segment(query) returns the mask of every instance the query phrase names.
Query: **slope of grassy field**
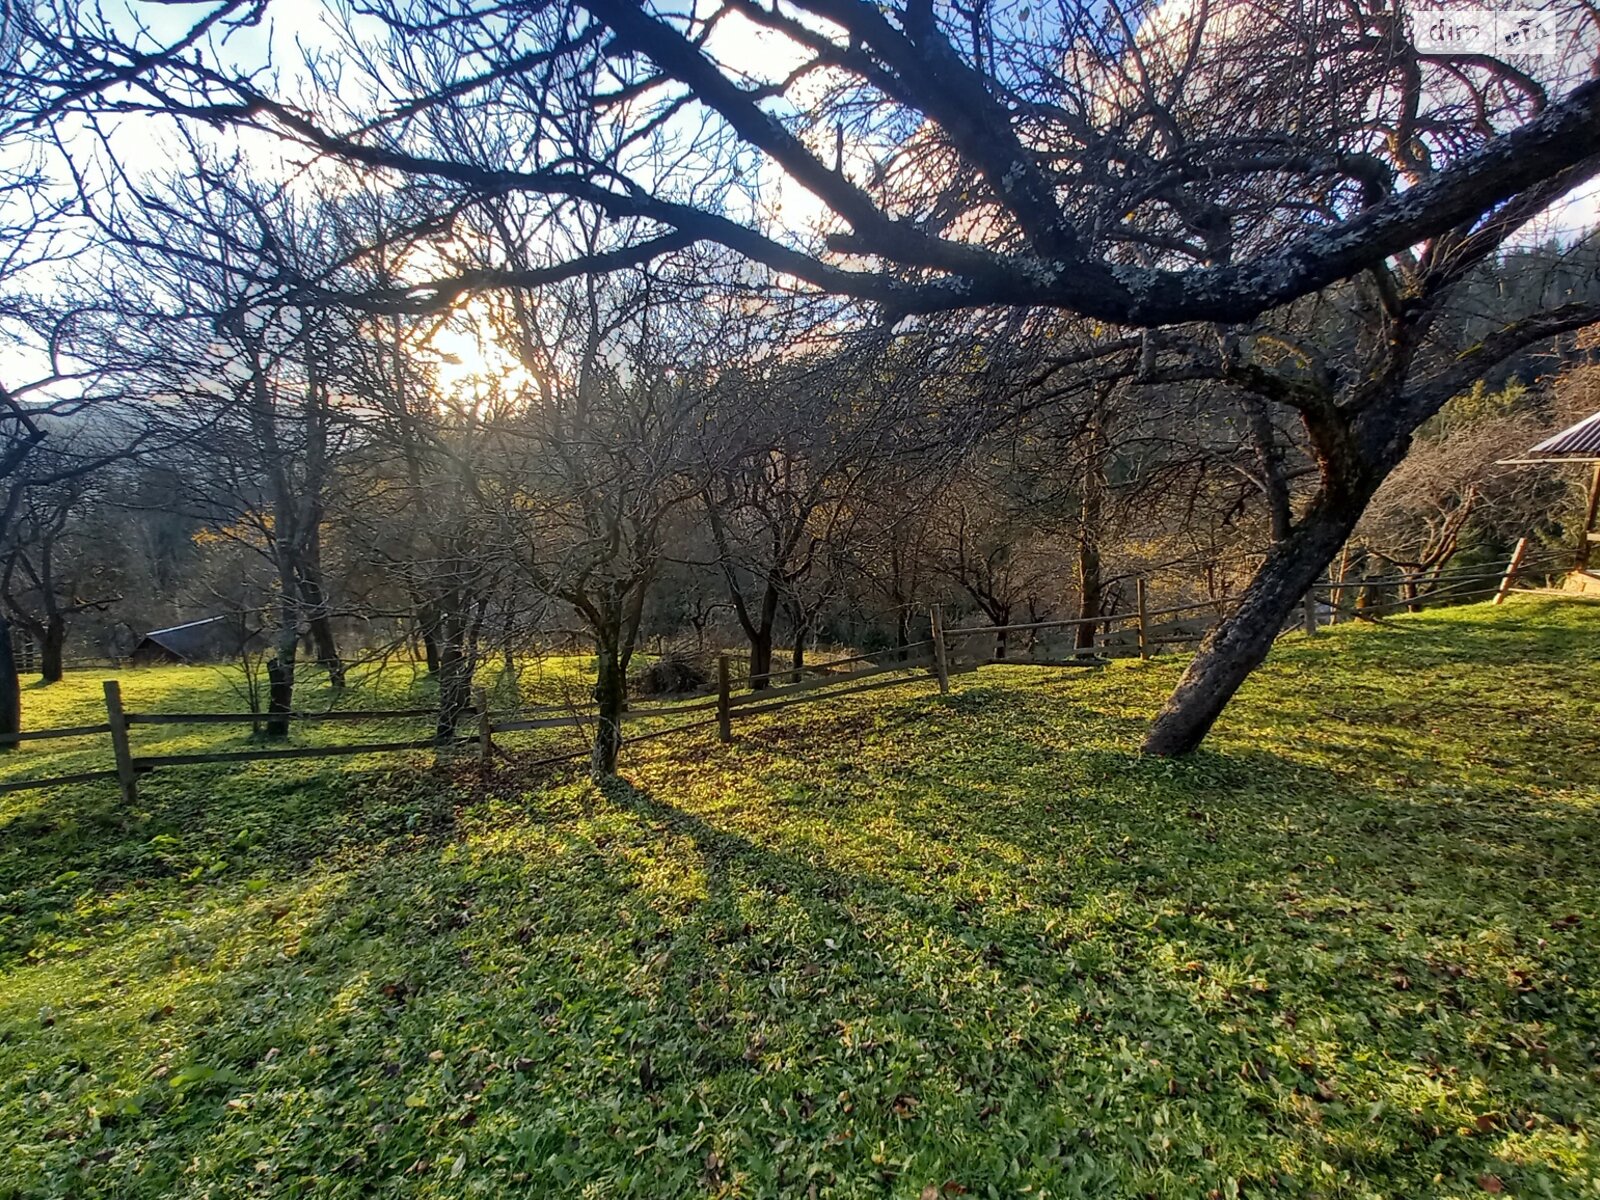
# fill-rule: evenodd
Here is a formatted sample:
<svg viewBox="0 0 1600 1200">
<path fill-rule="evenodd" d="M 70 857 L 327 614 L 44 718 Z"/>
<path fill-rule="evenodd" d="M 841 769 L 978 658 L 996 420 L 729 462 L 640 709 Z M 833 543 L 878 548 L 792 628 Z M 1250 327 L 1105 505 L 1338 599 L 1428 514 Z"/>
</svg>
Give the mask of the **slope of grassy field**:
<svg viewBox="0 0 1600 1200">
<path fill-rule="evenodd" d="M 373 760 L 173 771 L 148 778 L 132 812 L 105 786 L 0 796 L 0 1197 L 712 1196 L 863 1197 L 1600 1196 L 1600 753 L 1600 609 L 1527 600 L 1431 613 L 1282 644 L 1203 752 L 1180 762 L 1141 759 L 1138 738 L 1182 662 L 1120 663 L 1098 673 L 1014 667 L 962 676 L 946 699 L 920 684 L 744 722 L 729 749 L 699 734 L 625 749 L 624 780 L 600 790 L 576 774 L 476 773 Z"/>
</svg>

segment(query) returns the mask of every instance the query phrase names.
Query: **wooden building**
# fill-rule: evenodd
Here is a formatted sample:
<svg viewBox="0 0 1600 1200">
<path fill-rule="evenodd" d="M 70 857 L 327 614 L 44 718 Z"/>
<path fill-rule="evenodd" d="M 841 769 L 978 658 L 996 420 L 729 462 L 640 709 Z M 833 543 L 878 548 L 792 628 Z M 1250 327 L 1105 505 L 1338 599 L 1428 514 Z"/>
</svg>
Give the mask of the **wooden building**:
<svg viewBox="0 0 1600 1200">
<path fill-rule="evenodd" d="M 1547 438 L 1516 457 L 1502 461 L 1511 464 L 1588 465 L 1589 477 L 1584 514 L 1574 564 L 1575 570 L 1567 585 L 1570 590 L 1600 593 L 1600 576 L 1593 568 L 1600 560 L 1596 547 L 1600 542 L 1600 412 L 1595 414 Z"/>
<path fill-rule="evenodd" d="M 220 661 L 235 657 L 257 636 L 246 629 L 244 621 L 238 617 L 222 615 L 146 632 L 128 656 L 129 664 L 139 666 Z"/>
</svg>

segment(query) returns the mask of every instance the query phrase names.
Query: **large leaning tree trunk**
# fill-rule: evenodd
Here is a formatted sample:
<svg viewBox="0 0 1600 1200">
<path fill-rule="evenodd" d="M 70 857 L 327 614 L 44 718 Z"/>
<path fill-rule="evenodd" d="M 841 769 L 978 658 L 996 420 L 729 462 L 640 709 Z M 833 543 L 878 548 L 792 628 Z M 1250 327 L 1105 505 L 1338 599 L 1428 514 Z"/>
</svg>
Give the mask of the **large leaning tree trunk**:
<svg viewBox="0 0 1600 1200">
<path fill-rule="evenodd" d="M 1406 401 L 1399 393 L 1409 369 L 1409 356 L 1401 355 L 1392 362 L 1390 372 L 1342 397 L 1324 380 L 1282 376 L 1253 363 L 1226 366 L 1228 380 L 1258 395 L 1298 409 L 1318 471 L 1319 487 L 1301 515 L 1286 531 L 1275 517 L 1271 546 L 1234 607 L 1207 635 L 1142 744 L 1146 753 L 1163 756 L 1183 755 L 1197 748 L 1246 678 L 1263 661 L 1292 613 L 1347 540 L 1381 482 L 1405 454 L 1413 430 L 1452 395 L 1424 392 Z"/>
<path fill-rule="evenodd" d="M 1336 554 L 1358 522 L 1370 493 L 1320 494 L 1286 538 L 1274 544 L 1241 595 L 1237 606 L 1211 631 L 1170 696 L 1143 744 L 1145 753 L 1166 756 L 1188 753 L 1199 745 L 1247 676 L 1263 662 L 1287 619 Z"/>
<path fill-rule="evenodd" d="M 1413 366 L 1438 314 L 1434 307 L 1394 321 L 1386 361 L 1372 374 L 1339 393 L 1324 372 L 1277 374 L 1254 363 L 1228 364 L 1225 373 L 1230 382 L 1299 411 L 1320 479 L 1318 489 L 1285 536 L 1272 545 L 1235 606 L 1208 635 L 1150 729 L 1142 748 L 1146 753 L 1164 756 L 1182 755 L 1197 748 L 1250 672 L 1260 665 L 1292 613 L 1344 545 L 1381 483 L 1407 454 L 1414 431 L 1446 403 L 1503 360 L 1529 345 L 1600 320 L 1600 303 L 1571 303 L 1515 321 L 1471 345 L 1419 380 Z"/>
</svg>

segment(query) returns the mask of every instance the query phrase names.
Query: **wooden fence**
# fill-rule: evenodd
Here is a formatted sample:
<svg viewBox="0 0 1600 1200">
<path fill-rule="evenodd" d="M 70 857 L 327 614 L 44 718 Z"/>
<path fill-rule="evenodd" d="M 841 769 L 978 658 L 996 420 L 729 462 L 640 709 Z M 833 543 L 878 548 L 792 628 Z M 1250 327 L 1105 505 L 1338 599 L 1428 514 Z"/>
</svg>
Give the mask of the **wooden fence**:
<svg viewBox="0 0 1600 1200">
<path fill-rule="evenodd" d="M 1307 605 L 1316 604 L 1326 609 L 1330 624 L 1345 619 L 1377 618 L 1401 611 L 1418 611 L 1432 604 L 1473 602 L 1492 598 L 1495 604 L 1502 604 L 1512 589 L 1527 577 L 1564 573 L 1569 567 L 1553 559 L 1531 560 L 1527 557 L 1527 539 L 1519 539 L 1505 567 L 1471 566 L 1422 572 L 1405 572 L 1383 576 L 1319 580 L 1307 595 Z"/>
<path fill-rule="evenodd" d="M 1148 658 L 1163 648 L 1198 643 L 1227 610 L 1227 599 L 1149 609 L 1145 580 L 1138 580 L 1133 610 L 1090 618 L 947 628 L 939 605 L 930 610 L 930 638 L 885 651 L 735 678 L 730 655 L 719 655 L 715 695 L 681 701 L 628 707 L 622 716 L 625 725 L 667 718 L 692 718 L 626 737 L 629 744 L 716 724 L 721 742 L 733 741 L 735 721 L 800 705 L 930 680 L 947 693 L 951 677 L 990 664 L 1097 667 L 1116 657 Z M 118 680 L 104 683 L 105 723 L 0 735 L 0 745 L 108 735 L 113 767 L 74 774 L 0 782 L 1 793 L 115 779 L 128 802 L 137 799 L 139 777 L 153 771 L 193 765 L 376 754 L 474 745 L 467 736 L 445 743 L 434 737 L 312 746 L 287 746 L 211 752 L 143 755 L 135 753 L 129 730 L 137 726 L 260 724 L 264 713 L 152 712 L 125 711 Z M 1321 624 L 1353 619 L 1383 623 L 1386 614 L 1444 602 L 1453 603 L 1489 598 L 1501 604 L 1520 577 L 1562 568 L 1527 561 L 1525 542 L 1520 542 L 1506 567 L 1318 581 L 1306 594 L 1300 619 L 1284 630 L 1314 635 Z M 475 722 L 476 753 L 485 768 L 505 749 L 495 744 L 495 734 L 592 727 L 597 717 L 593 707 L 546 706 L 494 712 L 481 688 L 466 715 Z M 400 710 L 289 713 L 291 722 L 373 722 L 437 718 L 436 708 Z M 520 762 L 534 767 L 587 757 L 588 748 Z M 1054 655 L 1040 651 L 1039 644 L 1070 633 L 1075 645 Z"/>
</svg>

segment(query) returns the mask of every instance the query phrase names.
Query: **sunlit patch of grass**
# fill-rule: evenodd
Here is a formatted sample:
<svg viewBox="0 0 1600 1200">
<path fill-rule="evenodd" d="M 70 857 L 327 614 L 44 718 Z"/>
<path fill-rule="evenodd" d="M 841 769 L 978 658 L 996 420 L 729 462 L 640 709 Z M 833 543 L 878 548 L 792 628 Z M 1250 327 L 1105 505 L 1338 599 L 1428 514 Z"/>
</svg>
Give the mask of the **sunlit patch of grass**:
<svg viewBox="0 0 1600 1200">
<path fill-rule="evenodd" d="M 114 677 L 119 682 L 125 709 L 131 713 L 249 713 L 251 709 L 243 671 L 237 665 L 106 669 L 68 672 L 59 684 L 26 686 L 23 691 L 24 729 L 35 730 L 93 725 L 106 721 L 103 680 Z M 345 689 L 334 690 L 319 667 L 301 666 L 295 694 L 295 707 L 303 712 L 430 710 L 437 704 L 437 685 L 420 664 L 404 660 L 355 666 Z M 494 712 L 551 705 L 578 710 L 591 703 L 593 658 L 568 655 L 519 661 L 514 680 L 499 662 L 484 664 L 478 679 Z M 108 734 L 27 742 L 0 755 L 0 781 L 38 779 L 111 768 L 112 754 Z M 258 739 L 249 724 L 135 725 L 129 735 L 136 756 L 220 752 L 250 748 Z M 434 719 L 427 715 L 402 719 L 354 722 L 296 723 L 285 746 L 313 746 L 422 739 L 433 734 Z M 552 753 L 582 745 L 582 734 L 563 736 L 540 733 L 507 736 L 507 746 L 544 747 Z M 28 792 L 20 798 L 0 796 L 0 815 L 26 809 Z M 274 768 L 239 768 L 266 776 Z M 470 720 L 460 731 L 471 736 Z"/>
<path fill-rule="evenodd" d="M 1138 736 L 1182 664 L 1173 658 L 1088 672 L 998 667 L 960 678 L 948 698 L 921 684 L 739 722 L 733 748 L 699 733 L 625 748 L 625 781 L 600 789 L 575 774 L 453 771 L 389 760 L 156 773 L 132 812 L 95 787 L 4 797 L 0 810 L 0 1196 L 928 1196 L 1431 1196 L 1596 1194 L 1600 1029 L 1600 762 L 1593 746 L 1600 659 L 1593 609 L 1525 602 L 1400 618 L 1397 629 L 1346 628 L 1282 644 L 1199 754 L 1177 763 L 1140 758 Z M 177 669 L 156 673 L 129 707 L 232 706 Z"/>
</svg>

